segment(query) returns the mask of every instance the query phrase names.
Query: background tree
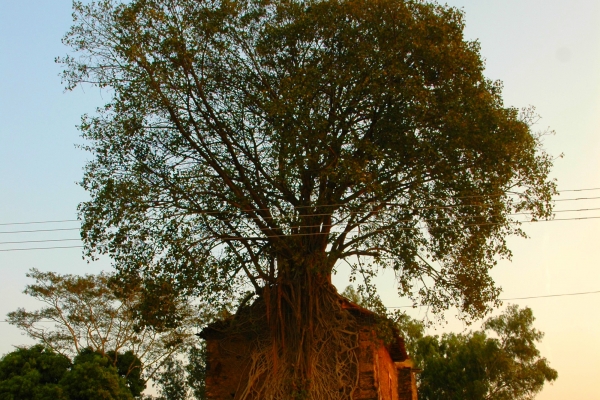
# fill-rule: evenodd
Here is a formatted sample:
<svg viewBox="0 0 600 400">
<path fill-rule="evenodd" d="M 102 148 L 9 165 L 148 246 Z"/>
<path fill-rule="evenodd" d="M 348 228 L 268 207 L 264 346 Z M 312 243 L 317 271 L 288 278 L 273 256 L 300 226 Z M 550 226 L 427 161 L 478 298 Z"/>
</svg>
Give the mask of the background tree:
<svg viewBox="0 0 600 400">
<path fill-rule="evenodd" d="M 107 359 L 127 381 L 128 386 L 134 395 L 141 393 L 152 376 L 166 358 L 196 341 L 192 329 L 199 323 L 194 308 L 183 302 L 172 304 L 170 317 L 179 321 L 177 328 L 162 330 L 137 323 L 139 315 L 148 311 L 148 305 L 144 305 L 144 292 L 140 286 L 117 287 L 111 280 L 113 275 L 106 274 L 78 276 L 72 275 L 62 275 L 51 272 L 43 272 L 33 269 L 26 276 L 35 279 L 35 283 L 27 286 L 23 292 L 45 303 L 46 307 L 32 312 L 21 309 L 8 314 L 8 321 L 22 330 L 48 348 L 64 356 L 75 359 L 84 351 L 92 351 Z M 54 321 L 54 325 L 47 324 Z"/>
<path fill-rule="evenodd" d="M 164 366 L 158 374 L 155 380 L 160 394 L 159 400 L 185 400 L 189 399 L 206 400 L 205 388 L 206 368 L 206 349 L 202 343 L 198 346 L 189 347 L 185 355 L 187 357 L 180 357 L 172 356 L 166 361 Z"/>
<path fill-rule="evenodd" d="M 71 366 L 71 361 L 66 357 L 46 348 L 42 345 L 37 345 L 30 348 L 18 348 L 14 351 L 3 356 L 0 360 L 0 399 L 7 400 L 29 399 L 34 400 L 67 400 L 68 398 L 59 382 Z"/>
<path fill-rule="evenodd" d="M 185 377 L 185 369 L 182 361 L 175 358 L 174 356 L 165 361 L 164 369 L 162 370 L 160 375 L 157 376 L 157 385 L 159 389 L 160 399 L 163 400 L 187 400 L 189 395 L 187 383 Z"/>
<path fill-rule="evenodd" d="M 141 393 L 134 393 L 127 385 L 127 381 L 121 376 L 108 358 L 90 349 L 84 349 L 75 357 L 73 364 L 66 356 L 56 353 L 40 344 L 29 348 L 18 348 L 14 351 L 2 357 L 0 361 L 0 399 L 5 400 L 131 400 Z"/>
<path fill-rule="evenodd" d="M 463 16 L 457 9 L 416 1 L 388 0 L 248 0 L 228 1 L 166 0 L 100 1 L 87 4 L 75 3 L 75 23 L 63 41 L 77 53 L 60 60 L 67 66 L 63 76 L 69 88 L 88 83 L 108 90 L 110 101 L 93 116 L 84 118 L 80 129 L 94 158 L 87 166 L 82 184 L 92 198 L 79 206 L 87 255 L 109 254 L 123 278 L 171 282 L 177 294 L 197 297 L 214 307 L 252 286 L 269 324 L 270 340 L 255 357 L 263 386 L 250 389 L 255 396 L 282 398 L 294 393 L 312 398 L 348 398 L 356 371 L 354 322 L 339 308 L 338 295 L 329 280 L 336 266 L 346 260 L 362 277 L 376 274 L 380 267 L 395 270 L 400 294 L 439 311 L 455 304 L 468 317 L 482 316 L 496 300 L 499 292 L 488 273 L 498 258 L 511 256 L 505 240 L 510 234 L 524 235 L 515 220 L 520 212 L 535 218 L 550 218 L 555 184 L 547 179 L 552 159 L 541 150 L 540 137 L 531 132 L 532 115 L 502 105 L 501 84 L 485 79 L 478 43 L 463 40 Z"/>
<path fill-rule="evenodd" d="M 146 386 L 146 382 L 147 380 L 145 376 L 143 366 L 141 360 L 130 350 L 120 354 L 114 351 L 110 351 L 106 353 L 106 357 L 110 360 L 111 365 L 115 367 L 119 376 L 125 379 L 127 387 L 134 397 L 140 397 Z"/>
<path fill-rule="evenodd" d="M 530 308 L 519 309 L 516 305 L 511 305 L 501 316 L 488 319 L 483 326 L 483 330 L 464 334 L 445 334 L 441 336 L 425 336 L 414 341 L 414 355 L 423 372 L 419 376 L 419 398 L 425 400 L 532 400 L 542 388 L 545 382 L 552 382 L 558 378 L 557 371 L 551 368 L 545 358 L 541 357 L 536 345 L 544 337 L 542 333 L 533 328 L 534 317 Z"/>
<path fill-rule="evenodd" d="M 73 400 L 133 400 L 133 393 L 127 385 L 127 381 L 123 377 L 119 376 L 118 370 L 112 364 L 110 359 L 90 349 L 85 349 L 75 356 L 72 368 L 63 377 L 60 382 L 68 399 Z"/>
</svg>

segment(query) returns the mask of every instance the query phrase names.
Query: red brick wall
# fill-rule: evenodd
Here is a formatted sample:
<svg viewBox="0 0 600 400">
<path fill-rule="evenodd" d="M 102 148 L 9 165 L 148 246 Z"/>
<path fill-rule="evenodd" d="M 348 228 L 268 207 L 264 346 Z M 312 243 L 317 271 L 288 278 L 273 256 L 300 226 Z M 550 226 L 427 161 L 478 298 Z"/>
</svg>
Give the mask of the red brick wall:
<svg viewBox="0 0 600 400">
<path fill-rule="evenodd" d="M 251 343 L 242 336 L 234 336 L 219 340 L 215 339 L 206 341 L 207 345 L 207 364 L 206 387 L 207 398 L 213 400 L 231 400 L 236 398 L 235 396 L 238 391 L 243 390 L 243 385 L 247 384 L 246 379 L 249 374 L 249 365 L 250 361 L 248 356 L 252 350 Z"/>
<path fill-rule="evenodd" d="M 376 338 L 375 331 L 370 327 L 361 327 L 359 331 L 359 374 L 358 387 L 354 393 L 352 400 L 416 400 L 416 389 L 410 360 L 395 363 L 391 358 L 389 353 L 380 340 Z M 249 374 L 250 358 L 255 341 L 247 339 L 242 335 L 232 335 L 224 337 L 207 339 L 207 373 L 206 386 L 208 399 L 215 400 L 232 400 L 238 397 L 248 383 L 246 380 Z"/>
</svg>

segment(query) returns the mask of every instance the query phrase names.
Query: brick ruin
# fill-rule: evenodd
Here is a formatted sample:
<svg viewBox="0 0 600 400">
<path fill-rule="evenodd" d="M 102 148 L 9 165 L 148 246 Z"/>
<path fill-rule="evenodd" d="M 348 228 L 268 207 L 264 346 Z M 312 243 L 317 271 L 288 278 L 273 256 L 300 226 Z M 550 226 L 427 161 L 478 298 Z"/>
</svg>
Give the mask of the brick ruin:
<svg viewBox="0 0 600 400">
<path fill-rule="evenodd" d="M 358 386 L 350 400 L 417 400 L 415 375 L 419 371 L 413 367 L 413 363 L 406 351 L 403 338 L 396 335 L 392 343 L 387 345 L 377 338 L 374 313 L 344 299 L 341 307 L 353 315 L 358 323 L 359 346 L 358 351 Z M 205 328 L 200 335 L 206 341 L 207 355 L 206 391 L 209 400 L 235 400 L 239 398 L 240 388 L 246 386 L 249 372 L 248 356 L 255 342 L 251 334 L 245 333 L 232 333 L 223 328 L 228 321 L 220 321 Z"/>
</svg>

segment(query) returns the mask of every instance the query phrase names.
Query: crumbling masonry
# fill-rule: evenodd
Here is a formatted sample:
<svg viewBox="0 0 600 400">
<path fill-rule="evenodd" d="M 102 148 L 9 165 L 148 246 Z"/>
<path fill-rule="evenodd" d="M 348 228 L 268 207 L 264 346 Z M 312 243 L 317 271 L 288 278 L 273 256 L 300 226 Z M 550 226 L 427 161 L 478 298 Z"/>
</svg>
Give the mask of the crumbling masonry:
<svg viewBox="0 0 600 400">
<path fill-rule="evenodd" d="M 415 375 L 418 371 L 413 367 L 413 363 L 406 351 L 403 339 L 396 335 L 392 343 L 387 345 L 377 338 L 374 323 L 373 313 L 351 302 L 344 300 L 341 307 L 357 318 L 359 345 L 358 352 L 358 386 L 349 400 L 417 400 Z M 222 327 L 227 326 L 227 321 L 220 321 L 204 329 L 200 336 L 206 340 L 207 356 L 206 394 L 209 400 L 237 400 L 240 394 L 239 388 L 244 387 L 249 374 L 247 361 L 255 340 L 247 334 L 230 332 Z"/>
</svg>

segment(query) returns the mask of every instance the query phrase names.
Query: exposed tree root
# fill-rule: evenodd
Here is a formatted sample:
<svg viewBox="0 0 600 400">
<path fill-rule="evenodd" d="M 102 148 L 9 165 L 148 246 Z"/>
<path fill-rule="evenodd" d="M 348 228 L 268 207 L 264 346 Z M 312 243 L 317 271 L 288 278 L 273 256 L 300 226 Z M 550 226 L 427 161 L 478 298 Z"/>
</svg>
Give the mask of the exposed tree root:
<svg viewBox="0 0 600 400">
<path fill-rule="evenodd" d="M 318 293 L 303 293 L 305 299 L 294 303 L 295 297 L 293 291 L 284 292 L 275 288 L 270 288 L 272 292 L 277 290 L 278 296 L 273 296 L 268 291 L 247 309 L 240 312 L 235 323 L 231 324 L 231 329 L 240 333 L 253 331 L 255 339 L 253 348 L 249 349 L 245 361 L 239 364 L 245 364 L 248 372 L 247 378 L 243 378 L 235 396 L 235 400 L 254 400 L 258 399 L 273 400 L 350 400 L 358 386 L 358 355 L 359 347 L 357 319 L 341 306 L 341 298 L 332 286 L 324 285 L 316 289 Z M 295 310 L 290 304 L 299 304 Z M 305 298 L 312 294 L 312 299 Z M 265 329 L 267 324 L 270 329 Z"/>
</svg>

